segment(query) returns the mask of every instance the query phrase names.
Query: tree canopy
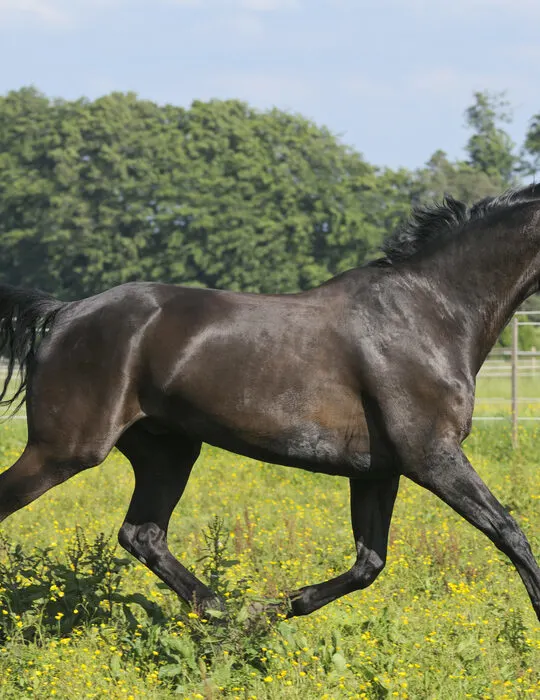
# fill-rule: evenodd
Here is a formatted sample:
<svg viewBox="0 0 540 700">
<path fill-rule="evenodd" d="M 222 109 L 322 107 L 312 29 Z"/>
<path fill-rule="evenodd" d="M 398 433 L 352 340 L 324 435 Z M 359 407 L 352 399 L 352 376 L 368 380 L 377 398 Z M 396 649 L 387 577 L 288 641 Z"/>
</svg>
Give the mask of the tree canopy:
<svg viewBox="0 0 540 700">
<path fill-rule="evenodd" d="M 446 192 L 469 201 L 497 192 L 514 181 L 527 155 L 529 171 L 540 158 L 540 116 L 533 117 L 520 160 L 501 123 L 510 116 L 502 96 L 479 92 L 464 116 L 473 133 L 466 146 L 468 160 L 453 162 L 440 150 L 418 171 L 382 169 L 371 164 L 327 130 L 300 116 L 274 109 L 260 112 L 237 100 L 194 102 L 189 109 L 142 100 L 133 94 L 114 93 L 96 100 L 51 100 L 30 87 L 0 97 L 0 278 L 5 282 L 44 289 L 64 298 L 80 298 L 129 280 L 151 280 L 259 292 L 291 292 L 317 285 L 332 275 L 375 257 L 383 237 L 397 227 L 415 203 L 439 198 Z"/>
</svg>

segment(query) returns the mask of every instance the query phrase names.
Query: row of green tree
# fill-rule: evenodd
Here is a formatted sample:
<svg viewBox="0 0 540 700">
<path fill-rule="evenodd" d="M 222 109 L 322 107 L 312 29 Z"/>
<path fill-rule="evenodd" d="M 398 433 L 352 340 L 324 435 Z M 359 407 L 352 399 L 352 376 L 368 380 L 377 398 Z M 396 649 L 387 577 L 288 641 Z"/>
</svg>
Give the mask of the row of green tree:
<svg viewBox="0 0 540 700">
<path fill-rule="evenodd" d="M 329 132 L 302 117 L 274 109 L 262 113 L 237 100 L 196 102 L 188 109 L 139 99 L 133 94 L 114 93 L 94 101 L 51 100 L 29 87 L 0 97 L 0 280 L 14 284 L 42 288 L 64 298 L 84 297 L 128 280 L 151 280 L 262 292 L 288 292 L 308 288 L 343 270 L 354 267 L 377 255 L 381 240 L 408 215 L 411 205 L 441 197 L 446 192 L 469 201 L 500 191 L 536 169 L 540 162 L 540 114 L 532 118 L 523 146 L 519 150 L 503 128 L 511 116 L 503 95 L 478 92 L 464 117 L 471 134 L 466 146 L 466 160 L 450 161 L 442 150 L 435 153 L 424 168 L 414 171 L 375 167 Z"/>
</svg>

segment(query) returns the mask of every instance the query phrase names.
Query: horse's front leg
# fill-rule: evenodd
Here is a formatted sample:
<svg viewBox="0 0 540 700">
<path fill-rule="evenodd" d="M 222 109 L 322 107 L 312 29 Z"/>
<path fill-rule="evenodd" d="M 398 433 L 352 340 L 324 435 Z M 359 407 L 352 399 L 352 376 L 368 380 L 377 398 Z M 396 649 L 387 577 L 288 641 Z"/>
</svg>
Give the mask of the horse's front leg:
<svg viewBox="0 0 540 700">
<path fill-rule="evenodd" d="M 357 555 L 355 562 L 349 571 L 325 582 L 304 587 L 290 595 L 290 616 L 306 615 L 343 596 L 354 591 L 369 586 L 383 569 L 386 561 L 389 527 L 399 483 L 399 475 L 369 483 L 355 479 L 350 479 L 351 507 L 351 517 Z"/>
<path fill-rule="evenodd" d="M 459 445 L 455 445 L 442 442 L 432 447 L 424 460 L 414 460 L 414 466 L 405 469 L 404 473 L 415 482 L 430 490 L 489 538 L 495 546 L 510 558 L 524 583 L 537 616 L 540 621 L 540 568 L 536 562 L 527 539 L 513 518 L 497 500 L 472 467 Z"/>
</svg>

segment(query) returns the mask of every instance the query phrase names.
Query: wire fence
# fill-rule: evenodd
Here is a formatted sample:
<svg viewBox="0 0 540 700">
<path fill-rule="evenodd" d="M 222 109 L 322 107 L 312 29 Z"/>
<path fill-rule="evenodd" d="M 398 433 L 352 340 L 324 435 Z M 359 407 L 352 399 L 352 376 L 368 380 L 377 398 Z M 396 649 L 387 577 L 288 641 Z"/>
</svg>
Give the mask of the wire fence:
<svg viewBox="0 0 540 700">
<path fill-rule="evenodd" d="M 520 421 L 540 421 L 540 352 L 534 347 L 529 350 L 519 350 L 519 328 L 523 326 L 536 327 L 540 326 L 540 311 L 520 311 L 515 314 L 511 322 L 511 346 L 507 348 L 495 348 L 490 354 L 480 371 L 477 382 L 477 396 L 473 421 L 511 421 L 512 443 L 517 446 L 518 436 L 518 425 Z"/>
</svg>

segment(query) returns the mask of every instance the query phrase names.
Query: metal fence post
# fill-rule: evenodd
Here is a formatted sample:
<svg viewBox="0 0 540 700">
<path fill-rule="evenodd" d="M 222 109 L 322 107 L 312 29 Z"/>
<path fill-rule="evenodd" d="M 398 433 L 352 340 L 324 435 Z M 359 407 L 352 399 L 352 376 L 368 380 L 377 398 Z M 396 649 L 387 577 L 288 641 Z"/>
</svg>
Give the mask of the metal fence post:
<svg viewBox="0 0 540 700">
<path fill-rule="evenodd" d="M 512 340 L 511 367 L 512 365 L 511 380 L 512 408 L 512 444 L 515 449 L 518 445 L 518 417 L 517 384 L 518 346 L 518 320 L 515 314 L 512 321 Z"/>
</svg>

